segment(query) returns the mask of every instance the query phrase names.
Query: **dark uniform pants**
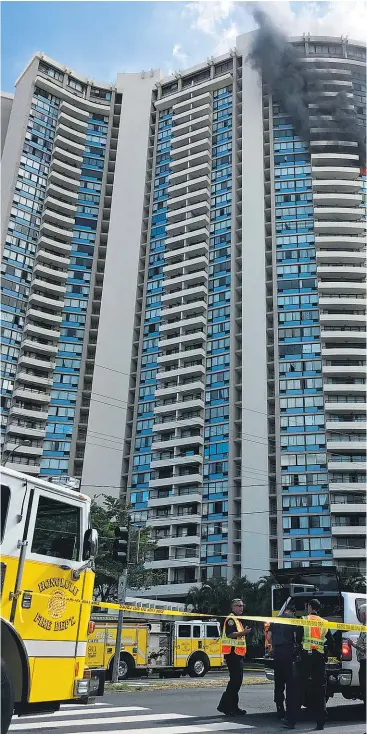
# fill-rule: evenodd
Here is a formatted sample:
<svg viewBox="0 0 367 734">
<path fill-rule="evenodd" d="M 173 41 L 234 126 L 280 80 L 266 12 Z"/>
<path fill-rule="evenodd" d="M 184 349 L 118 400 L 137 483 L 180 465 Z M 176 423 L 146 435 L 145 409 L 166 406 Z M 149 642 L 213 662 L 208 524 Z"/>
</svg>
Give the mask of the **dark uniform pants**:
<svg viewBox="0 0 367 734">
<path fill-rule="evenodd" d="M 274 701 L 278 711 L 284 711 L 284 698 L 286 703 L 286 711 L 287 719 L 291 724 L 295 724 L 297 720 L 300 706 L 299 697 L 299 682 L 295 664 L 293 661 L 293 655 L 276 655 L 274 659 Z"/>
<path fill-rule="evenodd" d="M 311 653 L 305 652 L 302 657 L 303 679 L 304 685 L 309 687 L 309 699 L 316 721 L 318 725 L 324 725 L 326 720 L 326 692 L 325 655 L 314 650 Z"/>
<path fill-rule="evenodd" d="M 229 681 L 226 689 L 221 698 L 218 708 L 225 713 L 233 713 L 238 709 L 239 697 L 239 693 L 243 680 L 244 658 L 234 653 L 224 656 L 229 672 Z"/>
</svg>

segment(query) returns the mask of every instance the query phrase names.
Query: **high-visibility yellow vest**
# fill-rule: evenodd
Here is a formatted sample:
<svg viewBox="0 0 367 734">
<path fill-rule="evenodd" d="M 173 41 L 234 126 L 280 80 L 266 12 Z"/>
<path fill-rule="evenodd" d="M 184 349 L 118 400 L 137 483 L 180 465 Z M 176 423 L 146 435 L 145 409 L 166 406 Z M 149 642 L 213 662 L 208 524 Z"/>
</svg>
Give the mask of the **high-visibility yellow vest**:
<svg viewBox="0 0 367 734">
<path fill-rule="evenodd" d="M 230 614 L 226 619 L 224 623 L 222 637 L 222 654 L 225 655 L 230 654 L 233 647 L 235 653 L 240 656 L 245 656 L 246 652 L 246 638 L 230 638 L 226 636 L 226 626 L 227 622 L 230 618 L 234 620 L 237 632 L 243 632 L 244 628 L 240 620 L 234 615 Z"/>
<path fill-rule="evenodd" d="M 315 650 L 320 653 L 324 653 L 324 645 L 326 637 L 327 632 L 327 628 L 316 626 L 304 626 L 303 649 L 306 651 Z M 307 619 L 312 620 L 323 621 L 323 619 L 317 615 L 308 615 Z"/>
</svg>

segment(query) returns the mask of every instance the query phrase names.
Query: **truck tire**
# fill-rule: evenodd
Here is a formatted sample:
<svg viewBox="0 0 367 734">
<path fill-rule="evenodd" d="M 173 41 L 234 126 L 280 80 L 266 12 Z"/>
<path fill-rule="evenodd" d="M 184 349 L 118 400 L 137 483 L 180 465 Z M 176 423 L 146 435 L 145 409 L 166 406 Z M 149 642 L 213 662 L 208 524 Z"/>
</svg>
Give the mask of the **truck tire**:
<svg viewBox="0 0 367 734">
<path fill-rule="evenodd" d="M 6 666 L 3 660 L 1 660 L 1 734 L 7 734 L 12 718 L 14 707 L 14 693 L 12 683 Z"/>
<path fill-rule="evenodd" d="M 191 677 L 198 677 L 200 678 L 205 676 L 209 668 L 209 663 L 208 659 L 205 654 L 199 653 L 195 653 L 190 659 L 187 666 L 189 675 Z"/>
<path fill-rule="evenodd" d="M 118 680 L 126 680 L 133 675 L 135 668 L 135 664 L 134 660 L 131 655 L 125 653 L 120 654 L 120 658 L 118 672 Z M 111 666 L 111 673 L 113 668 L 113 660 Z"/>
</svg>

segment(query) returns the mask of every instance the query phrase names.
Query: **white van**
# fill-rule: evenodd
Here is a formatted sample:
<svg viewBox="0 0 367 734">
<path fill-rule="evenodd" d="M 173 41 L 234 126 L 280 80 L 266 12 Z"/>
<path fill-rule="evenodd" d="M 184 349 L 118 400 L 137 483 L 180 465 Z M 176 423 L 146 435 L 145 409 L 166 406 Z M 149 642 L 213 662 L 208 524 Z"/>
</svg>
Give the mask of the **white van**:
<svg viewBox="0 0 367 734">
<path fill-rule="evenodd" d="M 303 617 L 306 613 L 307 601 L 316 597 L 321 603 L 320 616 L 331 621 L 352 624 L 361 624 L 360 611 L 361 607 L 367 603 L 367 595 L 363 593 L 355 593 L 340 590 L 337 568 L 331 566 L 290 569 L 280 569 L 273 573 L 278 583 L 272 591 L 273 616 L 282 615 L 286 608 L 291 604 L 297 608 L 296 617 Z M 360 699 L 365 701 L 366 693 L 359 685 L 359 665 L 356 655 L 356 649 L 349 644 L 348 638 L 356 642 L 359 632 L 345 632 L 332 630 L 334 641 L 334 650 L 330 652 L 326 667 L 327 685 L 327 698 L 333 697 L 336 693 L 340 693 L 347 699 Z M 265 671 L 267 679 L 273 679 L 271 655 L 265 659 Z M 306 690 L 303 696 L 306 705 L 308 697 Z"/>
</svg>

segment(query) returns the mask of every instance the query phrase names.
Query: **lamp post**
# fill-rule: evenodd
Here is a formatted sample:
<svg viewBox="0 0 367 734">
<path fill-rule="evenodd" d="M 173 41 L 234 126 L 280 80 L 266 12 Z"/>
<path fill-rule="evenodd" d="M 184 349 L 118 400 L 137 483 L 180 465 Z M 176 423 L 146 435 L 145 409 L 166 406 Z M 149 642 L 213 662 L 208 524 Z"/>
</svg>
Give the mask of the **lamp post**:
<svg viewBox="0 0 367 734">
<path fill-rule="evenodd" d="M 26 440 L 24 442 L 16 444 L 13 448 L 8 454 L 5 460 L 3 460 L 3 466 L 5 467 L 10 458 L 11 458 L 18 448 L 25 446 L 30 446 L 32 441 Z"/>
</svg>

